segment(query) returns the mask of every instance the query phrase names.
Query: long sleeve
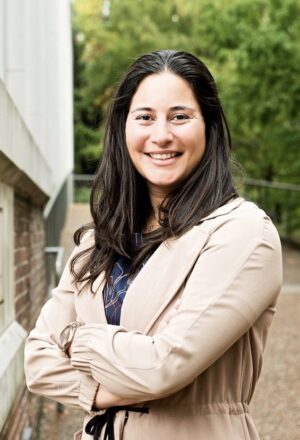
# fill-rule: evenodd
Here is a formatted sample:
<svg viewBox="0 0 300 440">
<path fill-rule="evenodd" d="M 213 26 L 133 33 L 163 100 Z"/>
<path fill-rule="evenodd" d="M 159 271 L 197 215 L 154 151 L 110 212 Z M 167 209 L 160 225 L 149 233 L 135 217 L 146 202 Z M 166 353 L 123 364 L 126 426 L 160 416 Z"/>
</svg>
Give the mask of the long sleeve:
<svg viewBox="0 0 300 440">
<path fill-rule="evenodd" d="M 35 327 L 30 333 L 25 344 L 25 370 L 26 382 L 29 390 L 34 393 L 42 395 L 55 400 L 64 404 L 80 407 L 88 412 L 91 410 L 95 395 L 99 384 L 89 374 L 79 371 L 72 366 L 69 359 L 60 351 L 57 345 L 59 341 L 59 335 L 62 329 L 72 321 L 76 321 L 76 314 L 74 304 L 74 289 L 69 271 L 69 261 L 78 250 L 76 247 L 65 268 L 58 286 L 52 291 L 52 297 L 44 306 L 41 311 Z"/>
<path fill-rule="evenodd" d="M 151 336 L 132 331 L 127 331 L 124 327 L 89 324 L 78 329 L 73 346 L 72 365 L 80 370 L 89 374 L 111 391 L 121 397 L 134 399 L 138 402 L 165 397 L 185 387 L 219 358 L 240 338 L 245 334 L 266 309 L 274 306 L 281 288 L 282 276 L 281 250 L 280 241 L 276 230 L 268 217 L 259 210 L 255 210 L 249 217 L 249 213 L 231 216 L 214 230 L 202 251 L 187 281 L 179 310 L 162 332 Z"/>
</svg>

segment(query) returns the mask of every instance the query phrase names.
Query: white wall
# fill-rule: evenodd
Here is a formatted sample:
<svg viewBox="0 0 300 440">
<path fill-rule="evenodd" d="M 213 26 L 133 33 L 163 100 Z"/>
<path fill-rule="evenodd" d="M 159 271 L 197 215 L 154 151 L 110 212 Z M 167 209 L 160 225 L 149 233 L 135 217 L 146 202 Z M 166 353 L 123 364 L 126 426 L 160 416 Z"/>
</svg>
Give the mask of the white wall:
<svg viewBox="0 0 300 440">
<path fill-rule="evenodd" d="M 73 145 L 72 60 L 71 23 L 71 11 L 70 0 L 0 0 L 0 76 L 18 112 L 28 130 L 31 134 L 42 158 L 51 172 L 51 178 L 46 191 L 50 197 L 54 195 L 73 168 Z M 30 155 L 30 151 L 24 151 L 24 146 L 20 143 L 12 148 L 12 144 L 1 141 L 0 150 L 13 162 L 20 162 L 20 158 Z M 29 164 L 24 170 L 38 185 L 39 183 Z M 25 159 L 24 164 L 31 162 Z"/>
</svg>

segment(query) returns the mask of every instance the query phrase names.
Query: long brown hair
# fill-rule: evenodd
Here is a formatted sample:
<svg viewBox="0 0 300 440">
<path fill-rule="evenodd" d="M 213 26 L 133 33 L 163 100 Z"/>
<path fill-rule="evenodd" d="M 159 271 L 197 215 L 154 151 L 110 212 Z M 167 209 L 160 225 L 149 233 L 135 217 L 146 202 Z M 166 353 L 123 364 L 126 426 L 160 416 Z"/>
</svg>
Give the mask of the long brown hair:
<svg viewBox="0 0 300 440">
<path fill-rule="evenodd" d="M 107 279 L 118 255 L 126 256 L 131 259 L 131 271 L 134 272 L 141 264 L 145 257 L 155 250 L 163 241 L 171 237 L 179 237 L 201 221 L 201 219 L 223 204 L 229 199 L 238 196 L 233 183 L 230 162 L 231 139 L 228 126 L 218 94 L 214 79 L 205 65 L 197 58 L 189 53 L 171 50 L 163 50 L 154 52 L 141 56 L 128 68 L 117 89 L 108 113 L 104 142 L 104 152 L 93 183 L 90 199 L 90 206 L 93 222 L 83 226 L 74 233 L 75 244 L 79 245 L 83 235 L 87 230 L 92 229 L 95 241 L 92 247 L 78 253 L 71 261 L 71 270 L 76 282 L 89 282 L 91 286 L 100 273 L 104 270 Z M 134 168 L 127 151 L 125 135 L 125 125 L 132 98 L 142 80 L 149 75 L 158 73 L 168 71 L 181 77 L 189 84 L 200 106 L 205 123 L 206 145 L 204 154 L 196 168 L 181 185 L 174 189 L 162 203 L 159 212 L 160 228 L 144 236 L 140 247 L 135 246 L 133 240 L 134 233 L 142 230 L 151 211 L 150 199 L 145 181 Z M 74 267 L 81 260 L 80 269 Z"/>
</svg>

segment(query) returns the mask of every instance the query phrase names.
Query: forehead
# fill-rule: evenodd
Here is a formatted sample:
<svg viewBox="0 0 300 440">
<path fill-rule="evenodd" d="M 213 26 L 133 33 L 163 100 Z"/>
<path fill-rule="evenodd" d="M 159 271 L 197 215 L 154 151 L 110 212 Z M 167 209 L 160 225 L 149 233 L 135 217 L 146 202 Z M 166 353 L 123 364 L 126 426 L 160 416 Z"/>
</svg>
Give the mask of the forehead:
<svg viewBox="0 0 300 440">
<path fill-rule="evenodd" d="M 195 110 L 199 110 L 199 106 L 192 90 L 188 82 L 176 74 L 169 72 L 163 72 L 156 74 L 152 74 L 143 79 L 143 80 L 139 85 L 133 97 L 131 104 L 131 111 L 138 107 L 150 107 L 154 109 L 158 109 L 162 107 L 170 107 L 178 105 L 195 107 Z"/>
</svg>

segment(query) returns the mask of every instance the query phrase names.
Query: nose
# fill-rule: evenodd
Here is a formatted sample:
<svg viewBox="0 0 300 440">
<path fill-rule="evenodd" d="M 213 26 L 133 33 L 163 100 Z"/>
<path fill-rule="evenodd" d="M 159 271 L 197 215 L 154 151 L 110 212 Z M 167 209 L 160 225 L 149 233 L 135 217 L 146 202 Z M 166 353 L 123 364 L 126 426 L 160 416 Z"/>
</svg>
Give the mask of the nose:
<svg viewBox="0 0 300 440">
<path fill-rule="evenodd" d="M 161 147 L 169 145 L 170 141 L 171 143 L 173 139 L 173 134 L 171 130 L 171 128 L 168 123 L 168 121 L 157 120 L 152 126 L 152 128 L 150 138 L 151 142 Z"/>
</svg>

